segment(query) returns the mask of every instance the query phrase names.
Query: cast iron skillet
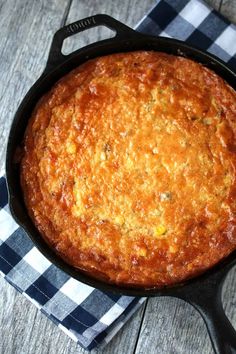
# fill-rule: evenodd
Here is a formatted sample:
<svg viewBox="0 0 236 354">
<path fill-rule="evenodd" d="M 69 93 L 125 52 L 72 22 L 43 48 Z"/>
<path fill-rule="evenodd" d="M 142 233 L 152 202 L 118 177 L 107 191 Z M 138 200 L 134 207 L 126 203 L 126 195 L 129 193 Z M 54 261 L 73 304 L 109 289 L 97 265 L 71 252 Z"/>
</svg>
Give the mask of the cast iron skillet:
<svg viewBox="0 0 236 354">
<path fill-rule="evenodd" d="M 12 215 L 16 221 L 27 233 L 36 246 L 49 260 L 71 276 L 89 285 L 103 290 L 125 295 L 140 296 L 172 296 L 185 300 L 197 309 L 205 321 L 215 353 L 220 354 L 236 353 L 236 333 L 224 312 L 221 299 L 221 292 L 224 280 L 228 272 L 236 263 L 236 251 L 219 264 L 196 278 L 174 287 L 161 289 L 149 288 L 129 288 L 122 286 L 108 284 L 104 281 L 97 280 L 65 263 L 62 259 L 53 252 L 40 235 L 29 217 L 24 204 L 19 179 L 19 166 L 14 159 L 16 149 L 22 142 L 25 129 L 33 108 L 41 96 L 50 89 L 55 82 L 71 70 L 91 58 L 113 53 L 140 50 L 151 50 L 160 51 L 189 58 L 201 63 L 213 70 L 227 81 L 236 90 L 236 74 L 229 69 L 223 62 L 214 56 L 192 47 L 180 41 L 167 38 L 157 37 L 141 34 L 112 18 L 106 15 L 97 15 L 78 21 L 62 28 L 54 35 L 45 71 L 29 91 L 22 102 L 15 116 L 9 136 L 6 160 L 6 174 L 8 187 L 10 208 Z M 68 56 L 62 55 L 61 50 L 64 39 L 74 34 L 101 25 L 105 26 L 116 32 L 115 37 L 94 43 L 76 51 Z"/>
</svg>

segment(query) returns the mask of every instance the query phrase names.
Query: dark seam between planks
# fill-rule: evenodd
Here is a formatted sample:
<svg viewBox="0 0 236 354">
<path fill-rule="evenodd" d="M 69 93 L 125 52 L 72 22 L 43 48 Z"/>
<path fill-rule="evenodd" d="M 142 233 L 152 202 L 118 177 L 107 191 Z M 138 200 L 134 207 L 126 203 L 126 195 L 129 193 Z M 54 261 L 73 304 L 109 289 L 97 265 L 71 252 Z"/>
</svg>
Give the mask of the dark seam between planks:
<svg viewBox="0 0 236 354">
<path fill-rule="evenodd" d="M 219 12 L 221 12 L 221 9 L 223 4 L 223 0 L 220 0 L 219 9 L 218 8 Z"/>
<path fill-rule="evenodd" d="M 67 21 L 68 17 L 71 7 L 73 0 L 68 0 L 68 3 L 63 16 L 61 22 L 60 27 L 66 26 L 65 25 Z"/>
<path fill-rule="evenodd" d="M 149 299 L 147 299 L 145 303 L 143 312 L 142 317 L 140 323 L 140 325 L 137 335 L 134 348 L 133 353 L 134 354 L 136 353 L 137 347 L 139 340 L 140 335 L 143 324 L 144 319 L 146 312 L 147 306 Z"/>
</svg>

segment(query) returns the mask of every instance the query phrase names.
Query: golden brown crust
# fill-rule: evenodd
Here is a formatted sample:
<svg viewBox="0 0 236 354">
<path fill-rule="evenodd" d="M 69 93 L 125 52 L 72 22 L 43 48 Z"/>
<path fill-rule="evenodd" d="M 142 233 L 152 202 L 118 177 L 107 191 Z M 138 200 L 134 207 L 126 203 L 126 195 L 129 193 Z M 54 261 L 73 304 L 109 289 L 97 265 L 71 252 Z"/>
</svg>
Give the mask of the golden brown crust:
<svg viewBox="0 0 236 354">
<path fill-rule="evenodd" d="M 236 248 L 235 185 L 236 147 L 235 141 L 236 127 L 236 93 L 218 76 L 203 66 L 187 59 L 154 52 L 133 52 L 97 58 L 82 65 L 60 80 L 39 102 L 32 115 L 25 135 L 25 151 L 21 166 L 21 181 L 26 204 L 31 217 L 42 234 L 57 252 L 71 264 L 118 284 L 145 286 L 160 286 L 173 284 L 194 276 L 210 267 L 225 257 Z"/>
</svg>

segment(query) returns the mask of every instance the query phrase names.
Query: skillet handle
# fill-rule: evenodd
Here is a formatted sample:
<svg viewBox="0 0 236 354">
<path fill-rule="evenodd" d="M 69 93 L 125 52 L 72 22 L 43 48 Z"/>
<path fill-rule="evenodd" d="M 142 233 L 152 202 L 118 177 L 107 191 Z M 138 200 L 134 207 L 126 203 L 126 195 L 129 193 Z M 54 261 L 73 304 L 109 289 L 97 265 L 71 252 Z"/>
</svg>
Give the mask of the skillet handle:
<svg viewBox="0 0 236 354">
<path fill-rule="evenodd" d="M 215 354 L 236 354 L 236 332 L 225 314 L 222 303 L 222 289 L 225 279 L 230 267 L 226 267 L 207 276 L 202 277 L 197 283 L 195 282 L 184 287 L 184 291 L 180 290 L 175 291 L 173 295 L 186 301 L 196 308 L 202 317 L 206 325 L 212 344 Z"/>
<path fill-rule="evenodd" d="M 53 38 L 45 71 L 47 71 L 63 62 L 67 58 L 73 53 L 66 55 L 62 54 L 61 50 L 62 48 L 63 42 L 66 38 L 74 35 L 75 34 L 97 26 L 105 26 L 110 29 L 116 32 L 115 38 L 126 38 L 136 34 L 134 30 L 115 19 L 107 15 L 103 14 L 100 14 L 82 19 L 70 24 L 63 27 L 56 32 Z"/>
<path fill-rule="evenodd" d="M 224 311 L 222 304 L 221 296 L 221 292 L 218 290 L 215 297 L 211 301 L 203 303 L 195 303 L 195 307 L 199 312 L 204 320 L 212 343 L 213 348 L 216 354 L 231 354 L 236 353 L 236 334 L 235 330 L 228 319 Z"/>
</svg>

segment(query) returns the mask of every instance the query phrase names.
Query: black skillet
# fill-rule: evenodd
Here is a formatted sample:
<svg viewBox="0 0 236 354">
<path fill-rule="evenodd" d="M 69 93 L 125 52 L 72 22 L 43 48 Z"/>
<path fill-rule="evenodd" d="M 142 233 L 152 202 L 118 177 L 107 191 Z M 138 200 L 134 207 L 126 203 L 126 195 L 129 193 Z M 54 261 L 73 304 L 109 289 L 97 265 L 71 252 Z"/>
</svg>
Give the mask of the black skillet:
<svg viewBox="0 0 236 354">
<path fill-rule="evenodd" d="M 29 91 L 22 102 L 15 116 L 9 136 L 6 159 L 6 173 L 8 188 L 10 210 L 15 220 L 27 233 L 37 247 L 49 260 L 71 276 L 93 287 L 119 294 L 137 296 L 172 296 L 185 300 L 197 309 L 205 321 L 215 353 L 220 354 L 236 353 L 236 333 L 225 314 L 223 309 L 221 297 L 222 287 L 227 273 L 236 264 L 236 251 L 219 264 L 200 276 L 176 287 L 160 289 L 150 288 L 128 288 L 107 283 L 93 278 L 69 265 L 53 252 L 39 234 L 28 215 L 23 200 L 19 179 L 19 165 L 14 159 L 16 149 L 22 142 L 25 129 L 33 108 L 41 96 L 50 89 L 55 82 L 71 70 L 89 59 L 113 53 L 140 50 L 151 50 L 160 51 L 189 58 L 201 63 L 213 70 L 228 82 L 236 90 L 236 74 L 232 71 L 220 60 L 214 56 L 185 44 L 184 42 L 167 38 L 157 37 L 141 34 L 112 18 L 106 15 L 97 15 L 78 21 L 62 28 L 56 32 L 53 39 L 45 71 Z M 76 51 L 68 56 L 63 55 L 61 51 L 64 39 L 74 34 L 99 25 L 105 26 L 116 32 L 115 37 L 94 43 Z"/>
</svg>

